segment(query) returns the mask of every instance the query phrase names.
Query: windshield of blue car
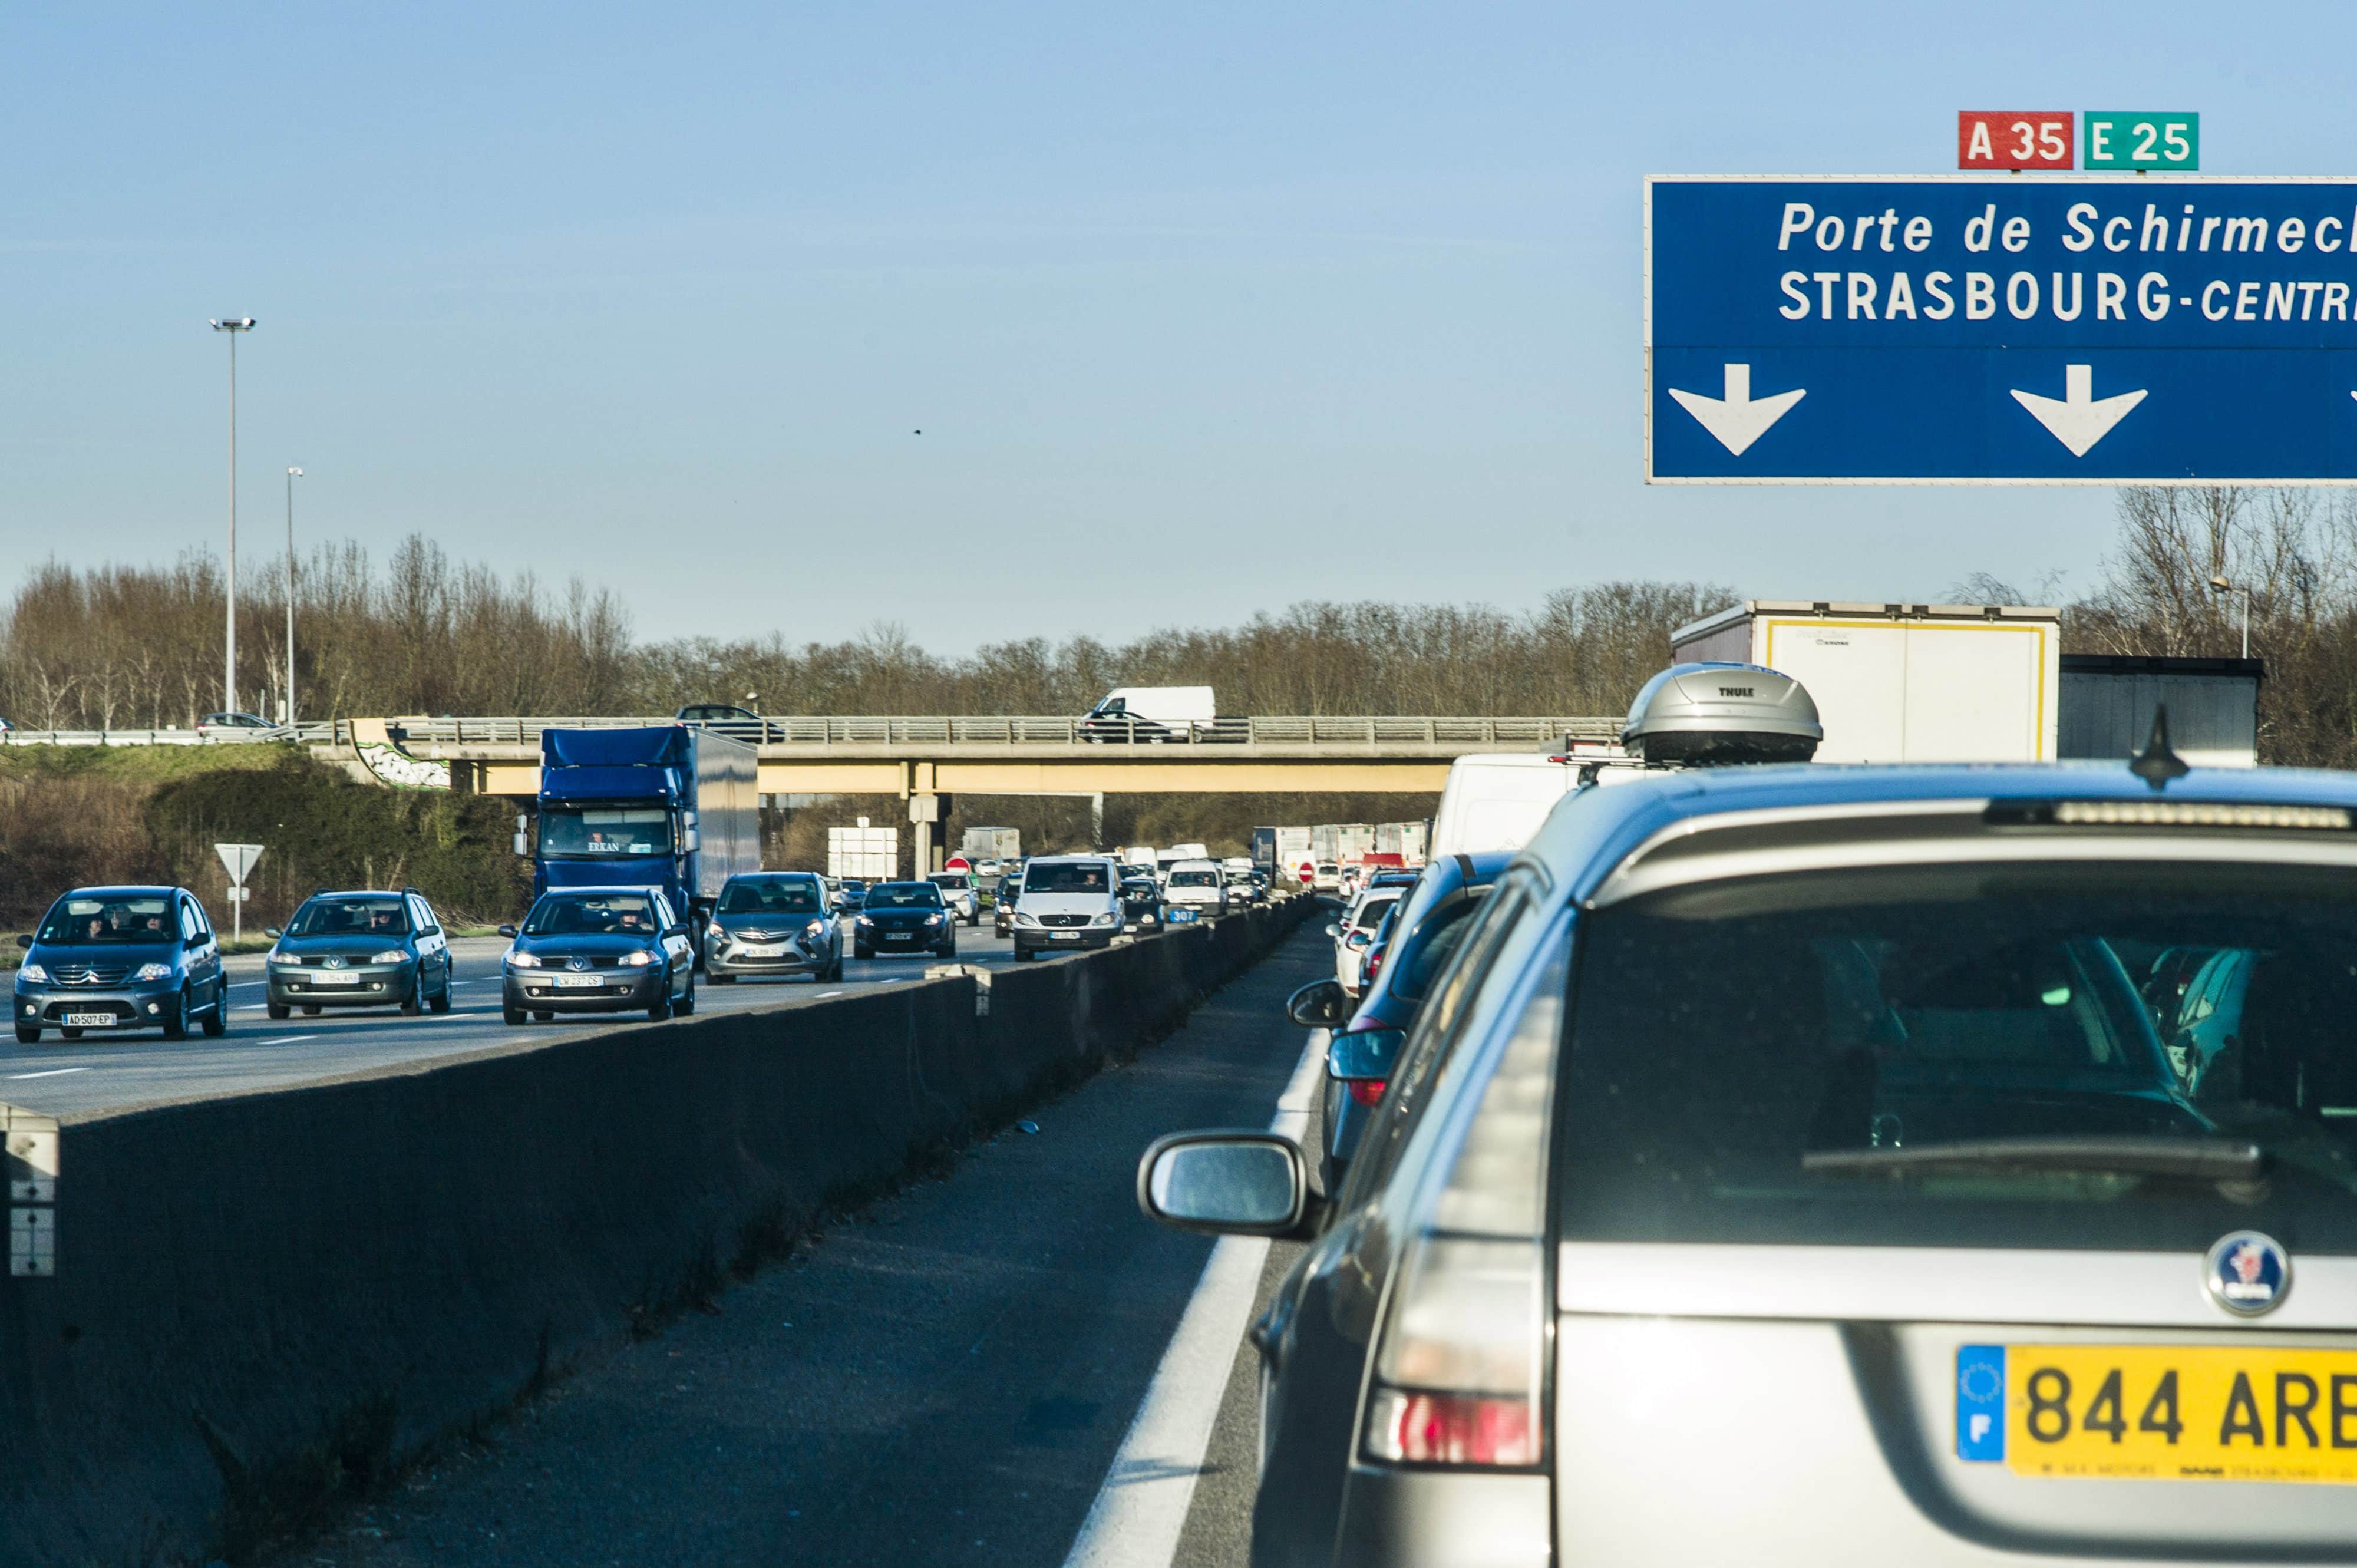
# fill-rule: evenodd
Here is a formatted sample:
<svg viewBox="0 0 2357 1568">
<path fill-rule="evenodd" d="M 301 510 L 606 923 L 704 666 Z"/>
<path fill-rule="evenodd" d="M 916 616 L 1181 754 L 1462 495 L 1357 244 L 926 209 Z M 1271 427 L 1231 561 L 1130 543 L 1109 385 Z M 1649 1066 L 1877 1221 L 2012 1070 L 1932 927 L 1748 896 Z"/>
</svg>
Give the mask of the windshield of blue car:
<svg viewBox="0 0 2357 1568">
<path fill-rule="evenodd" d="M 2357 886 L 2343 873 L 2309 868 L 2132 863 L 1825 872 L 1664 892 L 1584 915 L 1558 1147 L 1566 1234 L 1575 1240 L 2201 1250 L 2235 1229 L 2299 1236 L 2304 1250 L 2357 1253 Z M 2151 1164 L 2185 1165 L 2196 1145 L 2230 1151 L 2262 1148 L 2266 1174 L 2241 1184 Z"/>
<path fill-rule="evenodd" d="M 36 936 L 42 943 L 74 943 L 95 942 L 150 943 L 178 940 L 179 932 L 169 898 L 163 896 L 67 897 L 53 907 Z"/>
<path fill-rule="evenodd" d="M 1105 894 L 1112 885 L 1107 866 L 1101 863 L 1066 863 L 1031 865 L 1025 873 L 1023 891 L 1031 894 Z"/>
<path fill-rule="evenodd" d="M 590 934 L 651 937 L 659 933 L 658 916 L 651 898 L 644 895 L 622 893 L 550 893 L 534 905 L 522 933 L 531 937 Z"/>
<path fill-rule="evenodd" d="M 540 817 L 540 849 L 544 857 L 587 858 L 623 855 L 669 855 L 672 852 L 670 812 L 661 809 L 599 809 L 572 810 L 544 808 Z"/>
<path fill-rule="evenodd" d="M 940 889 L 931 882 L 879 884 L 867 890 L 865 907 L 871 911 L 892 909 L 939 909 L 944 907 Z"/>
<path fill-rule="evenodd" d="M 720 916 L 779 914 L 787 915 L 816 915 L 823 912 L 823 900 L 816 885 L 809 877 L 737 877 L 726 884 L 716 908 Z"/>
<path fill-rule="evenodd" d="M 286 937 L 367 936 L 398 938 L 408 933 L 410 927 L 403 898 L 396 897 L 313 897 L 300 908 L 285 929 Z"/>
</svg>

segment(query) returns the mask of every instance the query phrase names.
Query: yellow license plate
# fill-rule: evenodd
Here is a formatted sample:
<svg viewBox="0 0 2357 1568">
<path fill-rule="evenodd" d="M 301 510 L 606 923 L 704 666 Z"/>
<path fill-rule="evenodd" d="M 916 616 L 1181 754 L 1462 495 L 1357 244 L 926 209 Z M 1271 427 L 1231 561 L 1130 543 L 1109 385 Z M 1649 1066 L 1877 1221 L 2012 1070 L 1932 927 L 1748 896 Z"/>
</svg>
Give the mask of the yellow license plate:
<svg viewBox="0 0 2357 1568">
<path fill-rule="evenodd" d="M 2357 1484 L 2357 1351 L 2258 1348 L 2014 1344 L 1964 1346 L 1957 1354 L 1956 1454 L 1966 1463 L 2001 1464 L 2018 1476 L 2044 1478 L 2123 1478 Z"/>
</svg>

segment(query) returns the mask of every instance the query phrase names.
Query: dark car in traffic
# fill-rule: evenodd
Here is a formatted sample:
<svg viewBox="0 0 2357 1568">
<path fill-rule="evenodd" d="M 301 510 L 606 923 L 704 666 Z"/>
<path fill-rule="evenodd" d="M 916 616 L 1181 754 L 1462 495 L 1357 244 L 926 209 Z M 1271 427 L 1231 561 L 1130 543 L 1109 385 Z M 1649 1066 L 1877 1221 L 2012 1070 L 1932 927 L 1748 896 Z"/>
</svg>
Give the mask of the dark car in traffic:
<svg viewBox="0 0 2357 1568">
<path fill-rule="evenodd" d="M 13 1003 L 17 1041 L 38 1044 L 45 1029 L 55 1028 L 68 1040 L 87 1033 L 157 1027 L 168 1040 L 185 1038 L 193 1021 L 210 1037 L 224 1034 L 227 1019 L 226 984 L 216 936 L 197 897 L 183 887 L 156 886 L 124 886 L 75 889 L 55 901 L 33 934 L 16 938 L 25 954 L 16 972 Z"/>
<path fill-rule="evenodd" d="M 1393 1061 L 1406 1030 L 1414 1026 L 1431 985 L 1454 955 L 1470 917 L 1513 859 L 1510 851 L 1445 856 L 1426 866 L 1409 893 L 1395 902 L 1384 919 L 1390 930 L 1382 964 L 1374 966 L 1354 1012 L 1337 980 L 1319 981 L 1296 993 L 1287 1007 L 1297 1023 L 1333 1027 L 1323 1094 L 1322 1186 L 1329 1193 L 1339 1190 L 1356 1146 L 1385 1089 Z"/>
<path fill-rule="evenodd" d="M 397 1007 L 405 1015 L 450 1011 L 452 957 L 446 937 L 426 898 L 414 887 L 396 890 L 319 891 L 302 903 L 285 929 L 265 929 L 277 942 L 265 956 L 267 1016 L 284 1021 L 296 1006 L 314 1016 L 325 1007 Z"/>
<path fill-rule="evenodd" d="M 941 888 L 930 881 L 878 883 L 867 889 L 862 911 L 854 920 L 855 957 L 869 960 L 880 952 L 929 953 L 945 958 L 956 956 L 956 929 Z"/>
<path fill-rule="evenodd" d="M 868 888 L 868 883 L 861 878 L 842 878 L 836 889 L 836 907 L 845 913 L 856 913 L 863 908 Z"/>
<path fill-rule="evenodd" d="M 560 1013 L 644 1011 L 654 1020 L 692 1014 L 694 1008 L 694 972 L 695 950 L 689 931 L 661 890 L 644 887 L 553 888 L 536 901 L 521 927 L 500 926 L 500 934 L 514 939 L 502 964 L 502 1014 L 507 1025 L 522 1025 L 531 1017 L 545 1023 Z"/>
<path fill-rule="evenodd" d="M 1117 884 L 1123 908 L 1124 929 L 1134 933 L 1147 934 L 1158 932 L 1166 923 L 1167 914 L 1162 887 L 1153 875 L 1142 873 L 1135 876 L 1124 875 Z"/>
<path fill-rule="evenodd" d="M 704 935 L 705 970 L 713 983 L 728 983 L 739 977 L 809 975 L 815 983 L 841 980 L 844 955 L 841 923 L 831 905 L 823 877 L 808 872 L 763 872 L 734 875 L 722 887 Z"/>
</svg>

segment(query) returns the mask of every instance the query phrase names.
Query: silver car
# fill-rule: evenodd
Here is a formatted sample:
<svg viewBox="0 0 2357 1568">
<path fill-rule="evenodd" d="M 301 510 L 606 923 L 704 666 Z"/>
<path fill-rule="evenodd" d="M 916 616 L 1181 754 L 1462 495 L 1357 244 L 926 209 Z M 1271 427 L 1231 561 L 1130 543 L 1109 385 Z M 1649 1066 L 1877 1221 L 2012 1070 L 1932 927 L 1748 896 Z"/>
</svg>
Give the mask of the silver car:
<svg viewBox="0 0 2357 1568">
<path fill-rule="evenodd" d="M 1748 768 L 1668 775 L 1567 797 L 1482 905 L 1415 1022 L 1341 1191 L 1316 1196 L 1302 1150 L 1274 1133 L 1191 1133 L 1158 1142 L 1139 1170 L 1141 1207 L 1181 1228 L 1310 1240 L 1252 1335 L 1265 1363 L 1254 1564 L 1943 1564 L 2349 1561 L 2357 1557 L 2357 777 L 2209 769 L 2172 779 L 2170 768 Z M 2183 952 L 2239 954 L 2229 1032 L 2155 1005 L 2138 983 Z"/>
<path fill-rule="evenodd" d="M 807 976 L 818 982 L 839 981 L 843 975 L 844 939 L 840 918 L 822 877 L 813 873 L 768 872 L 734 875 L 722 887 L 702 938 L 708 977 L 715 983 L 728 983 L 742 976 Z"/>
</svg>

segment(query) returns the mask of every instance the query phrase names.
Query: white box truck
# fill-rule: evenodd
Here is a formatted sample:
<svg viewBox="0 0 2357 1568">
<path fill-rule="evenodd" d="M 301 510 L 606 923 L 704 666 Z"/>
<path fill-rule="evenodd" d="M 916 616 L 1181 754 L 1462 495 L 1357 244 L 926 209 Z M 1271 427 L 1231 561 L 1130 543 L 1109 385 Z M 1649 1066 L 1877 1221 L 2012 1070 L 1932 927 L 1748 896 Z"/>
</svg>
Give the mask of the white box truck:
<svg viewBox="0 0 2357 1568">
<path fill-rule="evenodd" d="M 977 865 L 985 860 L 1010 861 L 1021 858 L 1019 830 L 1005 827 L 974 827 L 963 830 L 960 852 L 969 862 Z"/>
<path fill-rule="evenodd" d="M 828 830 L 827 875 L 831 879 L 893 880 L 899 876 L 899 832 L 896 828 L 833 827 Z"/>
<path fill-rule="evenodd" d="M 1549 755 L 1485 754 L 1459 757 L 1452 765 L 1432 822 L 1427 852 L 1434 857 L 1460 854 L 1518 851 L 1527 845 L 1559 800 L 1579 786 L 1582 768 L 1578 763 Z"/>
<path fill-rule="evenodd" d="M 1673 633 L 1674 662 L 1707 660 L 1763 665 L 1799 680 L 1814 700 L 1825 735 L 1813 757 L 1820 762 L 2044 761 L 2057 758 L 2061 660 L 2059 611 L 2051 607 L 1747 600 Z"/>
</svg>

